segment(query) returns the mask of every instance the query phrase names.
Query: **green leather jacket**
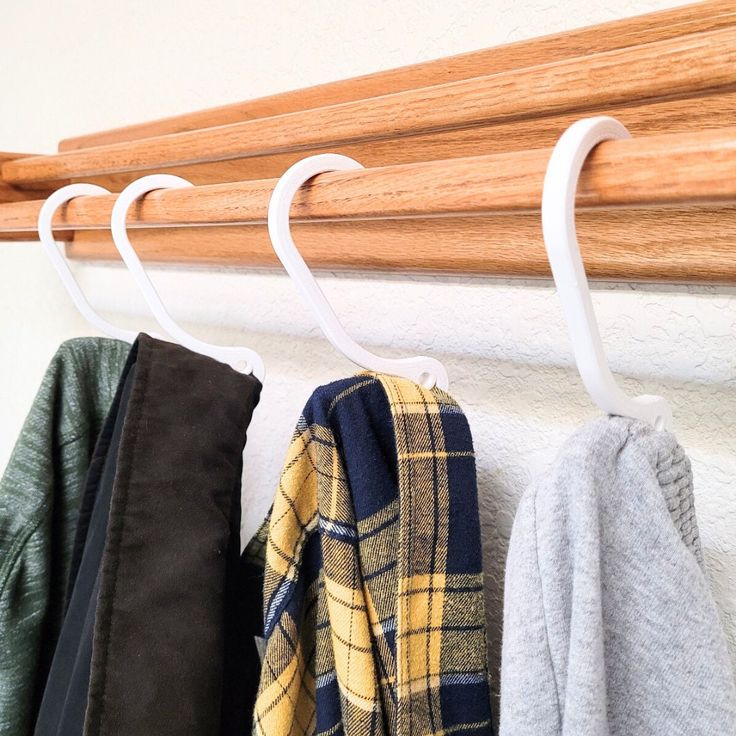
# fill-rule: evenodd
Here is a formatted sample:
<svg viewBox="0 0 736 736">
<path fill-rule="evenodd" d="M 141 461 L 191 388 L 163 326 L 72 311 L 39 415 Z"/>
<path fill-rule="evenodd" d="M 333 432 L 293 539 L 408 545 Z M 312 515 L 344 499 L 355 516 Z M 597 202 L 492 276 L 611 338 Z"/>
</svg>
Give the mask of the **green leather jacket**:
<svg viewBox="0 0 736 736">
<path fill-rule="evenodd" d="M 113 398 L 130 346 L 125 343 L 105 338 L 78 338 L 64 343 L 58 350 L 45 375 L 0 484 L 0 733 L 4 736 L 30 736 L 33 732 L 35 717 L 66 605 L 68 579 L 82 487 L 96 439 Z"/>
</svg>

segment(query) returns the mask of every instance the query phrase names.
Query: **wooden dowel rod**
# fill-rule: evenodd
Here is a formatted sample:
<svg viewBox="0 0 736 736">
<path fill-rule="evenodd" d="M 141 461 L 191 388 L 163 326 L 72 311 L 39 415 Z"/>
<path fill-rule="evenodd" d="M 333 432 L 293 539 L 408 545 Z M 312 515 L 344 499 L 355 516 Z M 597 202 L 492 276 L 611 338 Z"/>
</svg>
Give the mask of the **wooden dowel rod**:
<svg viewBox="0 0 736 736">
<path fill-rule="evenodd" d="M 37 199 L 44 196 L 48 196 L 48 192 L 44 186 L 33 190 L 20 189 L 10 184 L 0 177 L 0 203 L 6 203 Z M 0 152 L 0 166 L 5 162 L 21 158 L 27 158 L 29 154 Z"/>
<path fill-rule="evenodd" d="M 579 113 L 567 114 L 408 137 L 399 140 L 374 141 L 340 146 L 340 152 L 354 158 L 369 168 L 426 161 L 474 156 L 480 154 L 499 154 L 552 146 L 566 128 L 580 117 Z M 736 119 L 736 92 L 690 99 L 671 100 L 596 110 L 596 114 L 610 114 L 622 121 L 635 137 L 717 129 L 732 125 Z M 306 152 L 295 152 L 166 168 L 165 172 L 179 175 L 198 185 L 278 177 L 291 165 L 306 155 L 323 152 L 328 149 L 313 149 Z M 118 191 L 141 174 L 137 172 L 123 172 L 108 175 L 85 177 L 84 181 L 98 183 L 112 191 Z"/>
<path fill-rule="evenodd" d="M 381 219 L 481 214 L 533 210 L 540 206 L 544 173 L 551 153 L 550 148 L 529 151 L 400 165 L 349 172 L 331 172 L 319 176 L 297 193 L 291 214 L 297 220 Z M 583 207 L 648 206 L 726 202 L 736 201 L 736 127 L 708 131 L 644 137 L 601 143 L 586 162 L 578 191 L 578 204 Z M 267 179 L 158 191 L 147 195 L 131 213 L 129 220 L 131 227 L 161 226 L 250 224 L 264 221 L 275 180 Z M 61 230 L 107 228 L 115 195 L 76 198 L 58 213 L 54 226 Z M 0 205 L 0 231 L 34 231 L 41 202 L 35 201 Z"/>
<path fill-rule="evenodd" d="M 514 120 L 573 111 L 595 110 L 609 105 L 693 95 L 736 88 L 736 28 L 717 30 L 538 66 L 331 106 L 222 126 L 57 154 L 10 161 L 1 167 L 4 180 L 17 184 L 57 180 L 120 171 L 141 171 L 180 164 L 238 158 L 343 144 Z"/>
<path fill-rule="evenodd" d="M 551 276 L 537 212 L 506 215 L 399 220 L 343 221 L 293 224 L 293 235 L 302 255 L 313 269 L 387 271 L 403 274 L 419 273 L 527 277 Z M 602 279 L 702 283 L 736 283 L 736 206 L 638 209 L 638 211 L 589 209 L 579 212 L 576 223 L 588 277 Z M 281 267 L 274 252 L 265 225 L 220 226 L 213 238 L 212 227 L 137 229 L 131 232 L 131 241 L 141 259 L 172 264 L 209 264 L 248 267 Z M 121 261 L 107 230 L 78 231 L 66 250 L 70 258 Z"/>
<path fill-rule="evenodd" d="M 59 150 L 64 151 L 241 122 L 245 120 L 278 115 L 451 82 L 637 45 L 723 28 L 736 25 L 736 7 L 733 0 L 710 0 L 704 2 L 673 8 L 543 37 L 523 40 L 497 47 L 480 50 L 353 78 L 158 120 L 72 138 L 60 143 Z"/>
</svg>

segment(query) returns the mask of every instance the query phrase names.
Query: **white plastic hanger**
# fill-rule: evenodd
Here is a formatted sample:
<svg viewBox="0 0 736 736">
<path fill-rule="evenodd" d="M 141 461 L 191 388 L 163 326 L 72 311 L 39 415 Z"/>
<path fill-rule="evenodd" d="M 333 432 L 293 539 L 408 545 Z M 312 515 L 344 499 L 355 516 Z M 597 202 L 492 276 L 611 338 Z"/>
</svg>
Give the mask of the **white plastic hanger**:
<svg viewBox="0 0 736 736">
<path fill-rule="evenodd" d="M 585 160 L 592 149 L 603 140 L 630 138 L 628 130 L 614 118 L 602 116 L 578 121 L 567 129 L 554 148 L 545 176 L 542 203 L 542 221 L 545 246 L 569 331 L 579 372 L 586 388 L 594 402 L 606 413 L 640 419 L 660 429 L 666 429 L 671 423 L 671 410 L 666 400 L 658 396 L 644 395 L 632 398 L 625 395 L 616 383 L 607 363 L 594 312 L 588 283 L 577 240 L 575 222 L 575 199 L 578 179 Z"/>
<path fill-rule="evenodd" d="M 83 183 L 77 183 L 62 187 L 49 196 L 40 209 L 38 220 L 38 233 L 39 239 L 53 266 L 77 308 L 92 326 L 98 331 L 111 337 L 131 343 L 138 337 L 136 332 L 117 327 L 103 318 L 92 308 L 80 288 L 63 254 L 54 239 L 52 225 L 53 217 L 58 209 L 72 199 L 81 196 L 111 194 L 108 190 L 98 185 Z"/>
<path fill-rule="evenodd" d="M 141 289 L 148 304 L 157 320 L 166 333 L 183 346 L 191 350 L 211 357 L 230 366 L 241 373 L 252 374 L 262 382 L 265 376 L 265 369 L 261 357 L 253 350 L 243 347 L 211 345 L 193 336 L 178 325 L 169 314 L 141 263 L 127 235 L 126 218 L 131 205 L 142 196 L 151 191 L 164 188 L 181 188 L 193 186 L 190 182 L 178 176 L 162 174 L 144 176 L 135 180 L 125 187 L 119 195 L 114 205 L 111 218 L 111 231 L 113 240 L 125 263 Z"/>
<path fill-rule="evenodd" d="M 361 164 L 349 157 L 337 154 L 322 154 L 308 157 L 291 166 L 279 180 L 272 193 L 268 213 L 268 228 L 273 247 L 281 262 L 314 314 L 324 334 L 333 346 L 355 364 L 372 371 L 405 377 L 428 388 L 436 385 L 446 391 L 448 387 L 448 377 L 444 366 L 436 359 L 422 356 L 396 359 L 385 358 L 374 354 L 357 344 L 347 333 L 320 288 L 293 241 L 290 230 L 290 208 L 295 194 L 306 181 L 321 173 L 332 171 L 349 171 L 363 168 Z"/>
</svg>

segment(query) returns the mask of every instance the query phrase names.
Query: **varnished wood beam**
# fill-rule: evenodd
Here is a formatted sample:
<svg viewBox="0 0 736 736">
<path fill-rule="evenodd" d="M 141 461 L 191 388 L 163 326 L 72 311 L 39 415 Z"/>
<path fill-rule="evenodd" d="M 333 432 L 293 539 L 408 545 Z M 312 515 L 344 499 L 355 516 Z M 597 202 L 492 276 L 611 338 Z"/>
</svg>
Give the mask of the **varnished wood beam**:
<svg viewBox="0 0 736 736">
<path fill-rule="evenodd" d="M 447 83 L 638 45 L 675 38 L 689 34 L 718 30 L 736 25 L 736 4 L 731 0 L 711 0 L 543 37 L 524 40 L 504 45 L 293 91 L 68 139 L 60 143 L 59 150 L 66 151 L 235 123 L 257 118 L 268 117 L 405 91 L 415 88 Z"/>
<path fill-rule="evenodd" d="M 0 175 L 0 204 L 4 203 L 25 201 L 40 198 L 38 197 L 47 196 L 49 192 L 48 187 L 43 186 L 39 188 L 31 189 L 22 189 L 14 186 L 6 181 Z M 20 158 L 27 158 L 28 154 L 0 152 L 0 168 L 4 162 L 11 161 Z"/>
<path fill-rule="evenodd" d="M 367 168 L 440 159 L 519 151 L 552 146 L 567 127 L 580 117 L 579 112 L 459 130 L 445 131 L 390 140 L 380 140 L 340 146 L 339 151 L 358 160 Z M 736 119 L 736 92 L 701 97 L 697 99 L 671 100 L 606 108 L 595 113 L 613 115 L 623 122 L 635 136 L 708 130 L 732 125 Z M 164 167 L 161 172 L 182 175 L 196 185 L 278 177 L 292 164 L 306 155 L 334 150 L 332 145 L 320 149 L 179 166 Z M 140 172 L 120 172 L 79 179 L 100 184 L 113 191 L 119 191 L 128 183 L 139 176 Z"/>
<path fill-rule="evenodd" d="M 319 175 L 299 191 L 292 207 L 292 217 L 305 220 L 382 219 L 481 214 L 536 210 L 540 205 L 544 175 L 551 152 L 549 148 L 528 151 L 409 164 Z M 629 207 L 733 203 L 736 199 L 736 126 L 712 131 L 642 137 L 601 143 L 587 160 L 580 179 L 577 201 L 581 207 Z M 136 207 L 129 218 L 130 226 L 232 225 L 264 222 L 275 180 L 255 180 L 151 192 Z M 57 214 L 54 225 L 60 229 L 100 229 L 108 226 L 115 195 L 78 197 Z M 0 205 L 0 232 L 35 231 L 40 202 L 19 202 Z"/>
<path fill-rule="evenodd" d="M 238 158 L 326 146 L 338 147 L 352 143 L 485 125 L 576 111 L 581 114 L 607 106 L 736 90 L 736 28 L 726 28 L 482 77 L 267 118 L 58 154 L 8 161 L 2 167 L 2 176 L 10 183 L 21 184 L 124 171 L 143 171 L 174 165 Z"/>
<path fill-rule="evenodd" d="M 296 223 L 293 227 L 294 238 L 309 265 L 316 269 L 513 277 L 548 277 L 550 273 L 543 243 L 538 212 L 509 215 L 349 222 Z M 736 284 L 736 206 L 627 210 L 583 210 L 578 214 L 577 225 L 581 248 L 589 276 L 594 279 Z M 265 225 L 150 229 L 131 230 L 131 241 L 143 260 L 166 263 L 220 265 L 254 268 L 281 268 L 272 249 Z M 67 251 L 72 258 L 102 260 L 119 259 L 107 231 L 78 231 Z"/>
</svg>

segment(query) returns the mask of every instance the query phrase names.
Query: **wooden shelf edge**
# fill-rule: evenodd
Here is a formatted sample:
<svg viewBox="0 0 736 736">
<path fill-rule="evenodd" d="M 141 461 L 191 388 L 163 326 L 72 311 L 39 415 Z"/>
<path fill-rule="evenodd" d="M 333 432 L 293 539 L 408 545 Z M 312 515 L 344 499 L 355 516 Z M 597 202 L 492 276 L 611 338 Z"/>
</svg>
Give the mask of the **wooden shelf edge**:
<svg viewBox="0 0 736 736">
<path fill-rule="evenodd" d="M 211 128 L 206 128 L 57 154 L 10 161 L 2 166 L 2 175 L 9 183 L 25 184 L 124 171 L 144 171 L 162 167 L 304 150 L 325 145 L 341 146 L 345 144 L 477 126 L 536 117 L 574 111 L 589 112 L 608 105 L 702 95 L 720 90 L 727 92 L 736 88 L 736 27 L 701 33 L 455 82 Z"/>
<path fill-rule="evenodd" d="M 500 46 L 429 61 L 380 72 L 327 83 L 247 101 L 230 104 L 66 139 L 59 144 L 59 151 L 63 152 L 230 124 L 252 119 L 285 114 L 404 91 L 417 87 L 425 87 L 562 60 L 567 58 L 617 49 L 696 33 L 716 30 L 736 25 L 736 7 L 731 0 L 708 0 L 700 2 L 538 38 L 528 39 Z"/>
</svg>

